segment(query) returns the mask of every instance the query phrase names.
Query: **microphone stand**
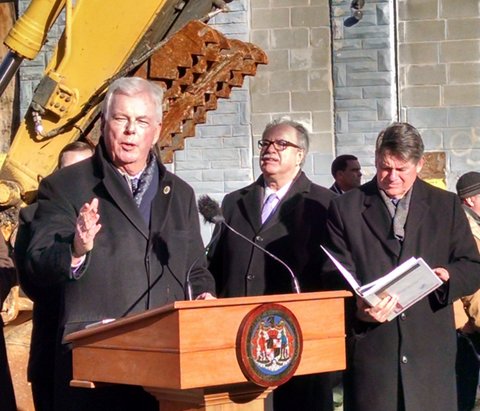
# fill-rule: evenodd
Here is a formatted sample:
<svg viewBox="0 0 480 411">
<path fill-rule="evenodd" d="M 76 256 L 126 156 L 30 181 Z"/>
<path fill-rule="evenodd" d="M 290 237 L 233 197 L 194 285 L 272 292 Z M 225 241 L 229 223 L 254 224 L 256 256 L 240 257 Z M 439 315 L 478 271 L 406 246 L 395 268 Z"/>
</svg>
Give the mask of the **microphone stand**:
<svg viewBox="0 0 480 411">
<path fill-rule="evenodd" d="M 222 224 L 226 226 L 230 230 L 245 240 L 252 245 L 266 254 L 270 257 L 284 266 L 288 271 L 291 277 L 292 281 L 293 288 L 296 293 L 300 294 L 301 292 L 300 286 L 297 278 L 291 269 L 286 263 L 276 256 L 264 248 L 260 246 L 236 230 L 227 223 L 223 217 L 217 216 L 216 219 L 216 223 Z"/>
<path fill-rule="evenodd" d="M 190 278 L 190 276 L 194 266 L 196 265 L 202 256 L 206 256 L 214 242 L 217 240 L 222 230 L 218 230 L 212 237 L 207 245 L 208 246 L 205 246 L 203 254 L 199 255 L 192 263 L 189 268 L 186 275 L 186 294 L 188 301 L 192 301 L 193 299 L 193 293 L 192 286 Z"/>
</svg>

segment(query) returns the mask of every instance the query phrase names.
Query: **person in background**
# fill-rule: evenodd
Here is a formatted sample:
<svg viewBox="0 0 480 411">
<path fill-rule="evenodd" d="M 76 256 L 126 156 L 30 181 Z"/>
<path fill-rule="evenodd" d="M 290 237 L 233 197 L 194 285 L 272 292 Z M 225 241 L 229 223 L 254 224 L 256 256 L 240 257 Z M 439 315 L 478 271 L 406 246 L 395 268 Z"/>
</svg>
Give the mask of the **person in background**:
<svg viewBox="0 0 480 411">
<path fill-rule="evenodd" d="M 3 330 L 3 320 L 0 315 L 0 409 L 3 411 L 15 411 L 17 410 L 14 390 L 12 382 L 8 360 L 4 335 Z M 10 290 L 17 282 L 17 277 L 15 268 L 12 260 L 9 256 L 8 246 L 3 238 L 0 238 L 0 306 L 1 308 Z"/>
<path fill-rule="evenodd" d="M 33 302 L 32 333 L 27 373 L 28 380 L 31 384 L 32 396 L 36 411 L 53 411 L 54 377 L 55 345 L 59 321 L 60 297 L 61 287 L 39 287 L 30 283 L 25 267 L 26 252 L 31 238 L 31 230 L 30 226 L 37 208 L 37 202 L 20 209 L 18 228 L 16 234 L 14 253 L 15 264 L 22 289 Z M 58 170 L 88 158 L 93 155 L 93 148 L 85 142 L 76 141 L 66 145 L 61 151 L 58 158 Z"/>
<path fill-rule="evenodd" d="M 479 380 L 480 365 L 479 361 L 480 349 L 480 290 L 473 294 L 456 301 L 454 306 L 456 323 L 458 334 L 458 340 L 456 368 L 458 397 L 458 411 L 470 411 L 474 408 Z M 478 250 L 480 250 L 480 172 L 468 172 L 460 177 L 456 185 L 457 194 L 460 198 L 473 236 Z"/>
<path fill-rule="evenodd" d="M 311 182 L 302 170 L 309 147 L 308 131 L 299 123 L 289 120 L 275 120 L 267 125 L 259 142 L 261 176 L 252 184 L 229 194 L 223 199 L 222 210 L 226 222 L 241 233 L 285 262 L 297 277 L 302 291 L 317 291 L 322 289 L 320 272 L 325 260 L 319 247 L 325 241 L 327 209 L 331 200 L 335 195 L 329 190 Z M 232 297 L 290 293 L 294 292 L 291 274 L 285 267 L 223 226 L 215 228 L 214 237 L 222 227 L 219 239 L 215 242 L 209 254 L 209 268 L 216 280 L 218 296 Z M 331 411 L 333 407 L 332 391 L 328 373 L 317 375 L 295 377 L 273 391 L 273 410 Z"/>
<path fill-rule="evenodd" d="M 32 237 L 26 254 L 26 268 L 31 281 L 43 287 L 62 285 L 62 303 L 55 362 L 55 411 L 158 410 L 158 401 L 139 386 L 117 385 L 99 387 L 93 390 L 68 386 L 72 376 L 71 349 L 62 338 L 91 324 L 107 319 L 121 318 L 129 314 L 138 313 L 186 298 L 185 288 L 186 274 L 189 269 L 194 298 L 211 298 L 215 287 L 213 278 L 207 269 L 194 192 L 188 184 L 168 171 L 155 154 L 154 146 L 161 135 L 163 92 L 156 84 L 137 77 L 116 79 L 109 87 L 102 106 L 102 134 L 93 156 L 89 159 L 62 169 L 41 181 L 38 193 L 38 207 L 32 225 Z"/>
<path fill-rule="evenodd" d="M 360 186 L 362 174 L 360 164 L 356 156 L 349 154 L 345 154 L 336 157 L 331 165 L 331 173 L 334 179 L 334 184 L 329 188 L 333 192 L 340 195 L 344 193 Z M 343 389 L 342 384 L 343 372 L 335 372 L 331 374 L 332 383 L 334 394 L 334 401 L 336 406 L 343 403 Z"/>
<path fill-rule="evenodd" d="M 357 157 L 349 154 L 341 155 L 335 158 L 331 166 L 331 173 L 335 181 L 334 183 L 329 189 L 338 194 L 342 194 L 361 185 L 361 178 L 362 176 L 361 167 Z"/>
<path fill-rule="evenodd" d="M 457 398 L 455 376 L 456 336 L 452 304 L 455 299 L 474 293 L 480 286 L 480 258 L 464 213 L 457 195 L 429 185 L 418 177 L 424 163 L 424 145 L 418 130 L 408 123 L 394 123 L 381 132 L 377 139 L 375 153 L 376 175 L 373 180 L 332 200 L 328 218 L 329 248 L 343 266 L 355 276 L 359 284 L 367 284 L 381 277 L 411 257 L 423 258 L 443 283 L 439 288 L 422 299 L 391 321 L 386 321 L 397 305 L 398 297 L 387 295 L 374 306 L 368 306 L 361 297 L 354 299 L 346 314 L 347 330 L 347 367 L 344 382 L 344 411 L 417 411 L 422 410 L 451 411 L 457 409 Z"/>
</svg>

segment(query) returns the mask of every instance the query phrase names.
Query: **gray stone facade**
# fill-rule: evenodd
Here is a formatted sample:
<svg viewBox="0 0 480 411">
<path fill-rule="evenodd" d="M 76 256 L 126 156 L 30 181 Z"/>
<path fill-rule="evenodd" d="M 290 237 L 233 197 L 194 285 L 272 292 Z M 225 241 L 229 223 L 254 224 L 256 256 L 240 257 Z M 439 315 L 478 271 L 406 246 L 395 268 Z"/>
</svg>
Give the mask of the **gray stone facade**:
<svg viewBox="0 0 480 411">
<path fill-rule="evenodd" d="M 446 165 L 447 187 L 453 190 L 458 177 L 466 171 L 479 171 L 480 167 L 480 3 L 476 0 L 453 1 L 449 0 L 402 0 L 398 2 L 399 18 L 398 28 L 399 50 L 399 97 L 401 118 L 419 128 L 424 138 L 427 150 L 446 152 Z"/>
<path fill-rule="evenodd" d="M 334 154 L 331 43 L 330 16 L 329 2 L 325 0 L 274 0 L 266 1 L 250 0 L 251 23 L 250 40 L 264 49 L 269 56 L 269 65 L 259 68 L 257 76 L 250 80 L 252 137 L 255 143 L 259 138 L 266 124 L 274 118 L 287 117 L 300 122 L 309 130 L 311 138 L 310 152 L 304 167 L 305 171 L 312 180 L 323 185 L 331 185 L 330 166 Z M 258 160 L 258 151 L 255 151 L 255 167 Z"/>
<path fill-rule="evenodd" d="M 396 67 L 392 63 L 394 51 L 394 37 L 392 27 L 392 9 L 389 1 L 367 1 L 363 9 L 363 18 L 351 27 L 347 26 L 351 16 L 350 1 L 333 1 L 332 8 L 333 63 L 333 72 L 335 111 L 335 142 L 336 154 L 353 154 L 357 156 L 363 168 L 365 182 L 374 174 L 374 143 L 379 131 L 397 118 L 396 98 Z"/>
<path fill-rule="evenodd" d="M 383 0 L 366 0 L 363 19 L 353 27 L 344 27 L 344 20 L 350 16 L 350 0 L 236 0 L 228 4 L 232 12 L 215 17 L 214 25 L 228 36 L 252 42 L 262 47 L 269 56 L 269 66 L 260 66 L 256 78 L 246 80 L 243 88 L 235 90 L 229 100 L 220 101 L 216 111 L 208 113 L 207 124 L 197 127 L 197 136 L 187 140 L 185 151 L 177 152 L 172 169 L 192 184 L 198 194 L 208 193 L 219 200 L 227 193 L 251 182 L 258 174 L 256 142 L 267 122 L 276 117 L 288 116 L 303 123 L 312 133 L 312 149 L 304 170 L 315 181 L 328 186 L 331 182 L 329 167 L 334 155 L 350 152 L 359 156 L 368 178 L 373 174 L 373 144 L 379 130 L 393 120 L 409 121 L 422 131 L 428 151 L 446 152 L 448 188 L 452 189 L 458 176 L 466 171 L 480 168 L 480 13 L 478 0 Z M 26 111 L 33 92 L 60 32 L 56 25 L 49 35 L 50 40 L 34 62 L 25 62 L 20 73 L 21 89 L 21 113 Z M 29 4 L 29 0 L 19 0 L 20 12 Z"/>
</svg>

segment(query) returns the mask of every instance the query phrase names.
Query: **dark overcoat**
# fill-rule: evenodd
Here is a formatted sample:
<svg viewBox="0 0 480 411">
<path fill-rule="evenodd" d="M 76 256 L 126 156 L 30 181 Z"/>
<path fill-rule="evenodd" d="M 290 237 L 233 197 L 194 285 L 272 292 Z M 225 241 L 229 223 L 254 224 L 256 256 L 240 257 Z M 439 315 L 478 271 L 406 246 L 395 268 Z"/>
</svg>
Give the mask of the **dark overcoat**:
<svg viewBox="0 0 480 411">
<path fill-rule="evenodd" d="M 223 201 L 222 208 L 226 222 L 249 239 L 283 260 L 290 268 L 298 279 L 302 292 L 322 290 L 321 273 L 324 257 L 318 246 L 325 241 L 327 212 L 330 200 L 336 195 L 329 190 L 312 183 L 302 171 L 293 182 L 288 192 L 266 222 L 262 226 L 261 219 L 261 211 L 264 195 L 264 181 L 262 177 L 249 186 L 227 195 Z M 222 232 L 218 226 L 214 234 L 221 236 L 212 250 L 209 269 L 215 276 L 219 297 L 231 297 L 289 293 L 293 292 L 291 275 L 285 267 L 234 233 L 222 226 Z M 329 374 L 296 376 L 274 391 L 273 403 L 275 411 L 320 411 L 333 409 L 332 391 Z"/>
<path fill-rule="evenodd" d="M 41 182 L 38 195 L 38 208 L 31 226 L 32 236 L 27 252 L 26 267 L 33 282 L 40 286 L 63 284 L 63 300 L 61 309 L 60 334 L 64 335 L 83 328 L 87 325 L 108 318 L 119 318 L 127 313 L 136 313 L 185 298 L 186 273 L 192 265 L 191 278 L 194 296 L 206 291 L 214 293 L 214 281 L 206 266 L 194 193 L 190 186 L 158 164 L 159 172 L 155 188 L 150 210 L 151 216 L 148 224 L 134 201 L 126 181 L 108 160 L 104 145 L 100 142 L 93 157 L 58 171 Z M 92 251 L 88 253 L 83 267 L 72 278 L 71 261 L 71 249 L 77 216 L 81 207 L 94 198 L 98 198 L 101 229 L 96 237 Z"/>
<path fill-rule="evenodd" d="M 353 309 L 349 318 L 348 381 L 345 387 L 345 411 L 398 411 L 398 398 L 404 397 L 406 411 L 432 410 L 439 411 L 451 411 L 456 409 L 455 363 L 456 337 L 453 315 L 452 302 L 462 296 L 471 294 L 480 287 L 480 261 L 474 241 L 459 200 L 455 194 L 434 187 L 418 179 L 414 182 L 405 230 L 403 247 L 393 236 L 391 218 L 374 180 L 333 200 L 329 212 L 328 228 L 331 240 L 330 246 L 340 260 L 357 278 L 360 284 L 368 283 L 387 273 L 399 264 L 411 257 L 422 257 L 432 268 L 443 267 L 447 269 L 451 279 L 439 289 L 417 303 L 391 322 L 381 324 L 360 322 L 354 315 Z"/>
<path fill-rule="evenodd" d="M 264 193 L 264 181 L 262 176 L 251 185 L 229 194 L 223 199 L 222 210 L 226 222 L 242 234 L 284 261 L 298 278 L 302 292 L 322 289 L 320 272 L 324 258 L 318 246 L 324 242 L 326 233 L 326 217 L 330 201 L 335 195 L 329 190 L 313 183 L 301 172 L 268 220 L 262 226 L 261 219 L 261 211 Z M 215 276 L 219 296 L 228 297 L 289 293 L 293 292 L 291 275 L 285 267 L 223 226 L 219 239 L 211 252 L 209 269 Z"/>
<path fill-rule="evenodd" d="M 61 285 L 46 287 L 40 287 L 30 281 L 30 277 L 25 268 L 25 261 L 27 250 L 31 237 L 31 226 L 37 207 L 37 202 L 21 209 L 19 215 L 19 222 L 15 238 L 14 257 L 20 285 L 25 294 L 34 302 L 32 317 L 32 330 L 27 375 L 28 380 L 31 384 L 33 400 L 36 410 L 50 409 L 53 403 L 54 381 L 55 348 L 58 334 L 60 299 L 62 289 Z"/>
</svg>

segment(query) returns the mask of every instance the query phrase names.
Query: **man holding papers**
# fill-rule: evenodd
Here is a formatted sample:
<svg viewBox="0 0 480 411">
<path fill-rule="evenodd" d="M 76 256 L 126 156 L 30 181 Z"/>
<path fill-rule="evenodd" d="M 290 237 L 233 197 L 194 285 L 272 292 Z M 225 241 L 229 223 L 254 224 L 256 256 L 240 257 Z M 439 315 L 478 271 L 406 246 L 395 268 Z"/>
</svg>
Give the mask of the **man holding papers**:
<svg viewBox="0 0 480 411">
<path fill-rule="evenodd" d="M 396 316 L 392 315 L 397 309 L 402 296 L 386 294 L 371 306 L 366 299 L 358 296 L 347 317 L 348 347 L 347 372 L 345 384 L 345 411 L 417 411 L 422 410 L 451 411 L 456 409 L 455 366 L 456 337 L 453 321 L 452 302 L 462 296 L 470 294 L 480 287 L 480 258 L 459 201 L 455 194 L 432 187 L 417 177 L 424 163 L 423 154 L 424 146 L 420 135 L 414 127 L 406 123 L 394 123 L 379 134 L 375 153 L 377 173 L 373 180 L 333 200 L 329 212 L 328 229 L 331 240 L 327 247 L 342 266 L 351 273 L 360 285 L 372 283 L 412 257 L 421 258 L 443 282 L 441 286 Z"/>
</svg>

